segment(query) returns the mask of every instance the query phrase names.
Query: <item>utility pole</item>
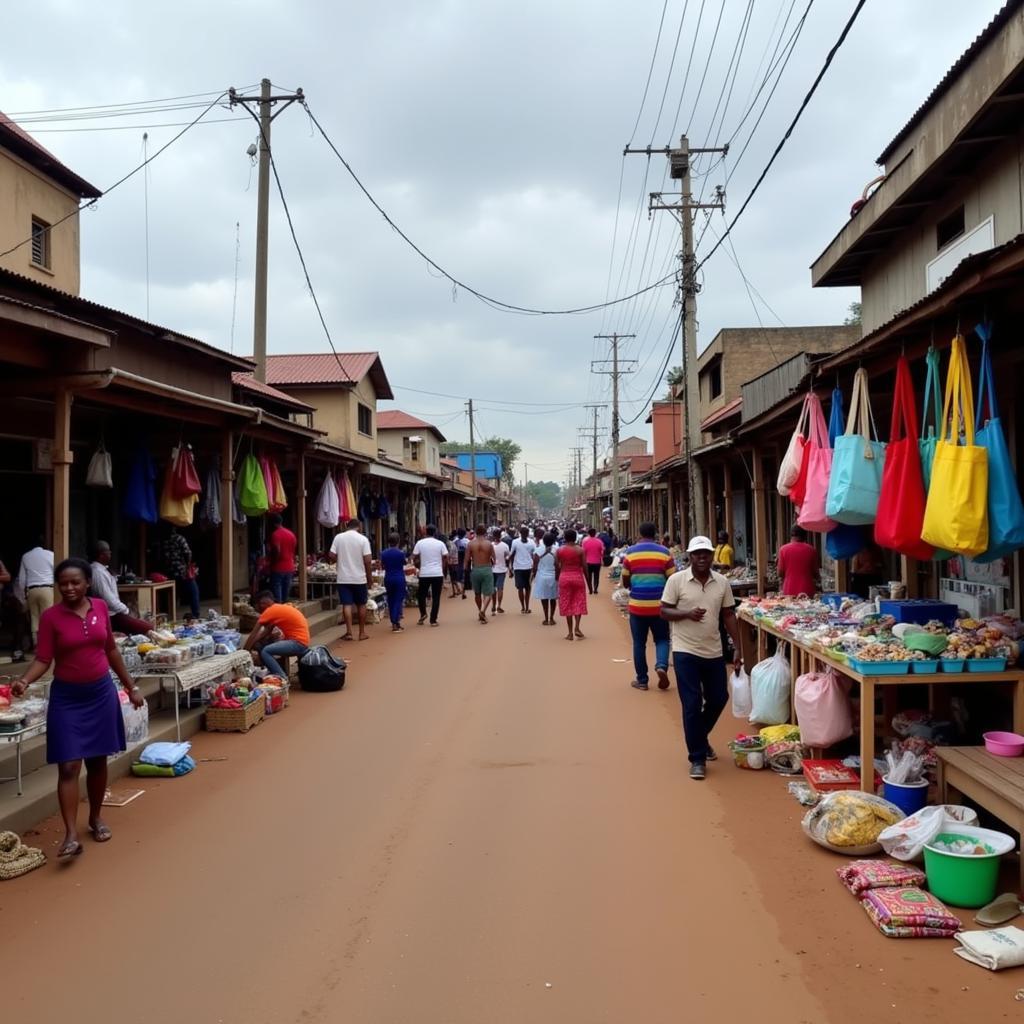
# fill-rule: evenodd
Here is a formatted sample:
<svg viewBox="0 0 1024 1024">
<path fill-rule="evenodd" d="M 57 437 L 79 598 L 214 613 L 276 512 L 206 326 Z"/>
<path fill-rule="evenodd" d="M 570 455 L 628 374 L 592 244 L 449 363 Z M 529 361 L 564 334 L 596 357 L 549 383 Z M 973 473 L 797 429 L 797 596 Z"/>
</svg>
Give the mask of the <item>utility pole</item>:
<svg viewBox="0 0 1024 1024">
<path fill-rule="evenodd" d="M 294 94 L 271 95 L 271 81 L 265 77 L 261 82 L 259 97 L 239 95 L 232 86 L 229 90 L 229 100 L 231 107 L 241 103 L 257 119 L 260 126 L 257 204 L 257 214 L 253 350 L 256 364 L 254 375 L 258 381 L 266 383 L 267 292 L 268 270 L 268 234 L 271 154 L 270 141 L 272 120 L 293 102 L 304 102 L 303 90 L 299 87 Z M 278 103 L 284 103 L 282 107 L 272 114 L 271 107 Z M 258 117 L 251 105 L 259 107 Z"/>
<path fill-rule="evenodd" d="M 612 440 L 612 522 L 611 528 L 613 533 L 617 532 L 619 517 L 619 457 L 618 453 L 620 432 L 619 401 L 619 379 L 621 375 L 634 372 L 636 360 L 625 360 L 626 369 L 621 368 L 618 346 L 620 340 L 635 338 L 634 334 L 624 335 L 614 333 L 610 335 L 594 335 L 596 339 L 611 340 L 612 360 L 592 361 L 591 368 L 593 372 L 608 374 L 612 377 L 613 395 L 611 436 Z M 612 365 L 612 370 L 596 370 L 595 366 L 608 364 Z"/>
<path fill-rule="evenodd" d="M 589 428 L 580 428 L 579 432 L 581 437 L 590 440 L 592 444 L 592 456 L 591 501 L 594 507 L 592 524 L 599 529 L 601 525 L 600 512 L 597 501 L 597 468 L 599 431 L 598 426 L 598 412 L 604 406 L 589 404 L 583 407 L 593 412 L 593 426 Z"/>
<path fill-rule="evenodd" d="M 521 493 L 521 512 L 523 521 L 525 521 L 527 517 L 527 511 L 526 507 L 528 484 L 528 466 L 526 462 L 524 462 L 524 471 L 522 488 Z"/>
<path fill-rule="evenodd" d="M 693 242 L 693 217 L 696 210 L 724 210 L 725 195 L 721 186 L 716 187 L 714 201 L 709 203 L 694 203 L 692 192 L 690 157 L 695 154 L 727 154 L 729 146 L 690 148 L 687 136 L 683 135 L 678 148 L 665 147 L 661 150 L 624 148 L 624 154 L 662 152 L 670 159 L 670 177 L 681 182 L 681 192 L 678 203 L 664 203 L 664 193 L 650 193 L 649 212 L 660 210 L 678 214 L 682 230 L 681 329 L 682 367 L 684 391 L 683 416 L 683 435 L 686 440 L 686 456 L 688 491 L 687 523 L 690 536 L 699 533 L 699 516 L 703 516 L 705 508 L 703 478 L 696 470 L 691 452 L 700 445 L 699 390 L 696 343 L 697 324 L 696 313 L 696 296 L 699 289 L 696 280 L 696 264 Z"/>
<path fill-rule="evenodd" d="M 476 520 L 477 484 L 476 467 L 475 458 L 476 454 L 473 409 L 473 400 L 469 399 L 466 404 L 468 409 L 471 463 L 472 508 L 474 520 Z M 474 531 L 478 524 L 474 521 L 473 526 Z"/>
</svg>

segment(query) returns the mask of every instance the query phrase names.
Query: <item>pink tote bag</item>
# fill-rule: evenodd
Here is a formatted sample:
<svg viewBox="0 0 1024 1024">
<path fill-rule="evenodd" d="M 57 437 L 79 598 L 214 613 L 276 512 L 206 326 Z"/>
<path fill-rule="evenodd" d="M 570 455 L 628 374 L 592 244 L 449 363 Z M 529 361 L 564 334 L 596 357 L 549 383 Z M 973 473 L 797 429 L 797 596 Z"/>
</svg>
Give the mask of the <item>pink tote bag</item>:
<svg viewBox="0 0 1024 1024">
<path fill-rule="evenodd" d="M 836 524 L 825 512 L 828 494 L 833 452 L 830 446 L 828 432 L 819 397 L 813 393 L 809 398 L 809 426 L 806 487 L 803 504 L 801 505 L 797 521 L 800 526 L 809 531 L 825 533 L 833 530 Z"/>
</svg>

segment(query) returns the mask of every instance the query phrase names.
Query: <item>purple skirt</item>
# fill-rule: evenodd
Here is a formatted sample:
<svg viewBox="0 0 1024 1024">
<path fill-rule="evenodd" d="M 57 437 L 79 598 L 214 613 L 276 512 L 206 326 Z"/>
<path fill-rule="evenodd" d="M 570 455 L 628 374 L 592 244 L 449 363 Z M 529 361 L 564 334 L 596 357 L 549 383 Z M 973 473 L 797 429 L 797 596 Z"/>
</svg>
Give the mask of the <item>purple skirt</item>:
<svg viewBox="0 0 1024 1024">
<path fill-rule="evenodd" d="M 108 674 L 95 682 L 83 683 L 69 683 L 54 679 L 50 688 L 47 716 L 47 762 L 52 764 L 88 758 L 111 756 L 124 751 L 127 747 L 122 713 L 116 687 L 111 676 Z"/>
</svg>

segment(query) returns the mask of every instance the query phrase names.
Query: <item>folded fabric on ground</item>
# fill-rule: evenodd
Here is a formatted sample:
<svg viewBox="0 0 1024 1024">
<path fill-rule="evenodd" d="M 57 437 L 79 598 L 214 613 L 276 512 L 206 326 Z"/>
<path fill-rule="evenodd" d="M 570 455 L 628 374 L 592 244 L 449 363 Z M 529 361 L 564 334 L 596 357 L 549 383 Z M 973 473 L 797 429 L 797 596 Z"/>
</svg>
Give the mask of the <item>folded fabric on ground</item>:
<svg viewBox="0 0 1024 1024">
<path fill-rule="evenodd" d="M 953 950 L 956 954 L 964 959 L 993 971 L 1013 967 L 1024 966 L 1024 930 L 1013 926 L 1007 926 L 1002 928 L 956 932 L 955 938 L 962 944 Z"/>
<path fill-rule="evenodd" d="M 139 777 L 177 777 L 190 773 L 196 766 L 196 762 L 188 755 L 186 755 L 172 765 L 160 765 L 142 762 L 135 762 L 132 766 L 132 774 Z"/>
<path fill-rule="evenodd" d="M 915 886 L 866 890 L 860 897 L 862 905 L 869 916 L 883 934 L 889 937 L 952 937 L 961 929 L 960 920 L 932 895 Z"/>
<path fill-rule="evenodd" d="M 189 753 L 191 746 L 190 741 L 176 743 L 168 742 L 156 742 L 148 744 L 139 756 L 139 760 L 144 763 L 161 766 L 173 766 Z"/>
<path fill-rule="evenodd" d="M 866 860 L 852 863 L 836 869 L 837 874 L 843 885 L 856 895 L 871 889 L 913 886 L 921 887 L 925 882 L 926 876 L 920 869 L 879 860 Z"/>
</svg>

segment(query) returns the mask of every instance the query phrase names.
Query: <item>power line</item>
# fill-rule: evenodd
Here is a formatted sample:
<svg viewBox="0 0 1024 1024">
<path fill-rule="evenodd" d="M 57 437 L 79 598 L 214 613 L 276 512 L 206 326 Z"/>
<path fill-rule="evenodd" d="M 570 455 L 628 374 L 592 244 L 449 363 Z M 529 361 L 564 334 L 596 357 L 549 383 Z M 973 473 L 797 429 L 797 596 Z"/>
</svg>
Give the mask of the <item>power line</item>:
<svg viewBox="0 0 1024 1024">
<path fill-rule="evenodd" d="M 177 102 L 192 99 L 200 99 L 216 95 L 218 99 L 224 95 L 224 91 L 212 90 L 211 91 L 159 99 L 139 101 L 124 101 L 119 103 L 84 106 L 76 107 L 50 108 L 22 111 L 12 111 L 7 113 L 10 118 L 23 117 L 36 114 L 47 114 L 102 110 L 142 106 L 150 106 L 158 104 Z"/>
<path fill-rule="evenodd" d="M 153 124 L 111 125 L 103 125 L 90 127 L 70 128 L 31 128 L 31 134 L 74 133 L 107 132 L 132 130 L 133 131 L 172 127 L 178 127 L 189 124 L 189 122 L 162 122 Z M 202 126 L 246 120 L 241 117 L 222 118 L 210 119 L 202 122 Z"/>
<path fill-rule="evenodd" d="M 150 156 L 105 190 L 100 197 L 93 197 L 73 211 L 58 220 L 46 228 L 46 232 L 52 232 L 54 228 L 74 217 L 80 216 L 81 212 L 97 204 L 100 198 L 104 198 L 150 164 L 191 129 L 202 120 L 206 113 L 210 111 L 228 93 L 224 91 L 217 96 L 198 116 Z M 31 235 L 10 248 L 0 253 L 0 259 L 31 243 L 35 236 Z"/>
<path fill-rule="evenodd" d="M 668 4 L 668 0 L 664 0 L 663 7 L 659 23 L 656 40 L 641 100 L 636 119 L 630 138 L 630 143 L 633 141 L 644 109 L 660 43 L 661 36 Z"/>
</svg>

